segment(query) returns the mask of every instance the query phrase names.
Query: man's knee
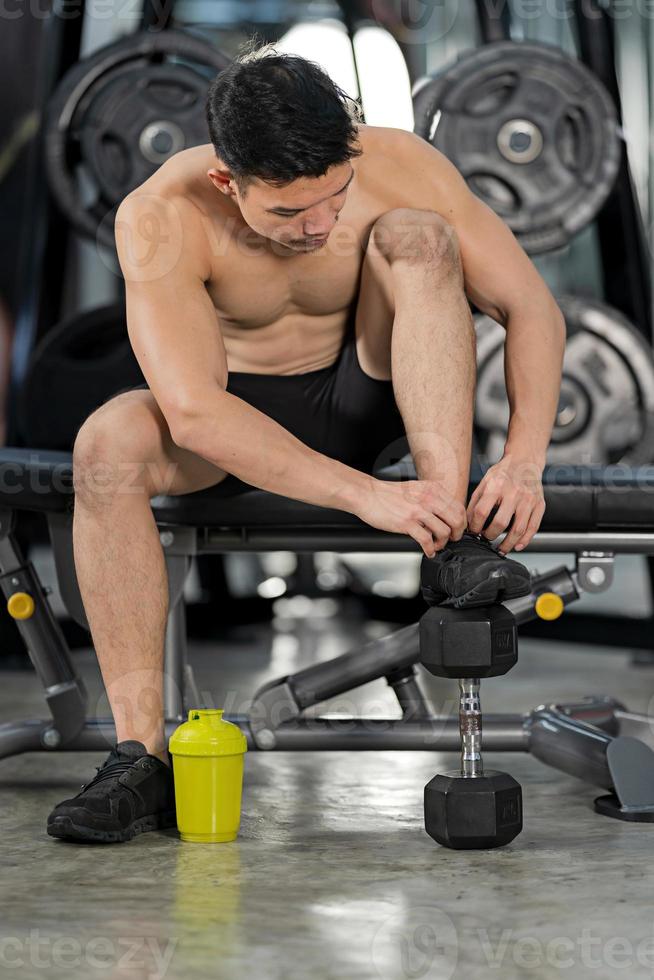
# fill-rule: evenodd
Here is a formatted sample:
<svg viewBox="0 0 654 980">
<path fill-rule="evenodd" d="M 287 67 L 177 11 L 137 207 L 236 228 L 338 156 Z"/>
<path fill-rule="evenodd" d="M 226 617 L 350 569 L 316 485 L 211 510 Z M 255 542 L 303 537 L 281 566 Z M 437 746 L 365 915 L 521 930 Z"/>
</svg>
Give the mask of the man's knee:
<svg viewBox="0 0 654 980">
<path fill-rule="evenodd" d="M 136 493 L 142 492 L 149 482 L 147 462 L 153 451 L 153 432 L 152 423 L 141 405 L 117 405 L 105 404 L 90 415 L 78 431 L 73 450 L 73 480 L 76 497 L 99 504 L 121 491 Z"/>
<path fill-rule="evenodd" d="M 457 236 L 454 228 L 444 217 L 435 211 L 405 208 L 398 208 L 384 213 L 374 224 L 371 231 L 368 248 L 376 249 L 389 263 L 398 262 L 423 265 L 428 265 L 441 274 L 460 273 L 460 256 Z"/>
</svg>

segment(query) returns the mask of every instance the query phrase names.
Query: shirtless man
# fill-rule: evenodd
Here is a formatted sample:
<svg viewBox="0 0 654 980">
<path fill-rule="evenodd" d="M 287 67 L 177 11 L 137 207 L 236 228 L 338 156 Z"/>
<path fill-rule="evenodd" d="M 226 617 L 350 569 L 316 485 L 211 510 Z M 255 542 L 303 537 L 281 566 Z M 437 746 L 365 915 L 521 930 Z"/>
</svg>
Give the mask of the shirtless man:
<svg viewBox="0 0 654 980">
<path fill-rule="evenodd" d="M 375 528 L 412 535 L 437 573 L 446 549 L 490 547 L 470 533 L 492 540 L 510 528 L 492 562 L 526 570 L 505 555 L 530 541 L 544 513 L 541 477 L 557 404 L 565 337 L 564 319 L 542 278 L 502 221 L 472 194 L 453 165 L 421 138 L 403 131 L 358 125 L 343 94 L 320 69 L 303 59 L 265 50 L 237 60 L 211 83 L 207 106 L 210 144 L 179 152 L 121 204 L 116 221 L 117 248 L 125 281 L 129 336 L 148 386 L 120 394 L 93 413 L 80 429 L 74 448 L 74 554 L 79 584 L 116 727 L 117 743 L 96 776 L 75 799 L 58 804 L 48 819 L 49 834 L 87 840 L 122 841 L 141 831 L 174 824 L 174 795 L 163 726 L 162 675 L 168 592 L 163 553 L 149 501 L 155 494 L 187 494 L 234 478 L 277 494 L 352 513 Z M 507 381 L 511 419 L 505 451 L 467 502 L 475 381 L 474 332 L 468 299 L 507 328 Z M 419 479 L 393 483 L 373 477 L 374 468 L 396 457 L 405 432 Z M 426 584 L 438 593 L 439 578 Z"/>
</svg>

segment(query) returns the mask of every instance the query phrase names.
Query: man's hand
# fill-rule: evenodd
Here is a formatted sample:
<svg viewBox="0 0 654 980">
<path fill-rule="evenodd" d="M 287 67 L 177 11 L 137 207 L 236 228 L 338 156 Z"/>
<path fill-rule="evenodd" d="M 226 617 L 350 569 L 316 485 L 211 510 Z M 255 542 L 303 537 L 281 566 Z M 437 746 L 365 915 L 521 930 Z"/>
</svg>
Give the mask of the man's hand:
<svg viewBox="0 0 654 980">
<path fill-rule="evenodd" d="M 355 512 L 358 517 L 371 526 L 386 531 L 410 535 L 421 547 L 428 558 L 434 557 L 436 551 L 441 550 L 450 539 L 459 540 L 466 526 L 465 506 L 453 498 L 438 482 L 421 480 L 399 482 L 371 479 L 369 489 L 362 494 L 360 503 Z"/>
<path fill-rule="evenodd" d="M 542 466 L 527 459 L 505 455 L 501 460 L 489 468 L 472 495 L 467 508 L 468 529 L 476 533 L 482 533 L 492 541 L 512 524 L 511 529 L 499 547 L 499 552 L 505 555 L 514 548 L 518 551 L 523 550 L 539 528 L 545 509 L 542 481 Z M 497 511 L 488 527 L 483 529 L 491 511 L 497 504 Z"/>
</svg>

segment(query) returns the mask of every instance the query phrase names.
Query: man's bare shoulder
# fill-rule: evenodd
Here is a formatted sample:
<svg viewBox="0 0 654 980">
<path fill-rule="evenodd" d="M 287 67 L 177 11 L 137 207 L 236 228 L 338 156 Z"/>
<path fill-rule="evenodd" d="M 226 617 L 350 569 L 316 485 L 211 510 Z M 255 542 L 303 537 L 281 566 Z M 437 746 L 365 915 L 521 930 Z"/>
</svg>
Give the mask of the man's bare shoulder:
<svg viewBox="0 0 654 980">
<path fill-rule="evenodd" d="M 192 148 L 182 151 L 167 161 L 147 180 L 130 193 L 121 203 L 116 215 L 115 228 L 116 246 L 125 277 L 143 281 L 142 264 L 146 255 L 150 270 L 157 268 L 159 276 L 166 269 L 179 265 L 179 260 L 184 256 L 183 266 L 206 279 L 209 274 L 207 246 L 207 216 L 208 198 L 203 197 L 202 174 L 207 185 L 206 171 L 212 164 L 211 146 Z"/>
<path fill-rule="evenodd" d="M 370 161 L 378 155 L 383 157 L 396 156 L 404 162 L 408 157 L 418 159 L 430 154 L 430 149 L 438 158 L 443 156 L 435 150 L 423 139 L 410 131 L 401 128 L 360 125 L 358 129 L 359 140 L 365 156 Z"/>
<path fill-rule="evenodd" d="M 446 157 L 421 137 L 407 130 L 389 127 L 361 126 L 359 130 L 361 146 L 364 152 L 362 171 L 370 181 L 383 182 L 391 197 L 393 207 L 425 207 L 438 208 L 438 203 L 446 203 L 450 192 L 461 184 L 462 178 L 458 171 Z"/>
<path fill-rule="evenodd" d="M 204 200 L 210 183 L 206 175 L 208 170 L 215 165 L 216 159 L 211 143 L 194 147 L 190 147 L 175 154 L 166 161 L 144 182 L 131 192 L 132 195 L 145 195 L 149 194 L 188 199 L 193 204 Z"/>
</svg>

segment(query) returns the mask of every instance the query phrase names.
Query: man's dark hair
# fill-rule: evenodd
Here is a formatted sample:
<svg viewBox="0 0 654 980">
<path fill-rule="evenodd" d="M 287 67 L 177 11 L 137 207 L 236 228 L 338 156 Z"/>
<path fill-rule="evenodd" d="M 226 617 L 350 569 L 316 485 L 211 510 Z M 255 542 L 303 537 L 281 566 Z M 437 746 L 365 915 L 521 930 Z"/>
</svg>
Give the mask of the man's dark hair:
<svg viewBox="0 0 654 980">
<path fill-rule="evenodd" d="M 276 186 L 283 186 L 300 177 L 320 177 L 330 168 L 362 153 L 357 143 L 357 111 L 354 103 L 318 65 L 299 56 L 277 52 L 274 48 L 249 46 L 212 81 L 207 98 L 206 111 L 210 137 L 216 153 L 226 165 L 243 191 L 251 178 L 256 177 Z"/>
</svg>

